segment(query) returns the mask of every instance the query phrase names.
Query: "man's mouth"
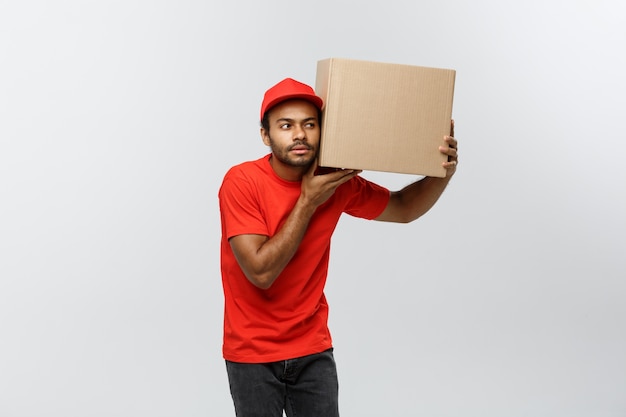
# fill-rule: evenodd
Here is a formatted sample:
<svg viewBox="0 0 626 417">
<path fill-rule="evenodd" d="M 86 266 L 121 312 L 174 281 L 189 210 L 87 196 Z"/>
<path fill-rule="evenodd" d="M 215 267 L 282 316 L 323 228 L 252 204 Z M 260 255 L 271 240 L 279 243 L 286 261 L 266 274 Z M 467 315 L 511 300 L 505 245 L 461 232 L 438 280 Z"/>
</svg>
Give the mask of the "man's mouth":
<svg viewBox="0 0 626 417">
<path fill-rule="evenodd" d="M 310 151 L 311 149 L 309 146 L 305 145 L 296 145 L 290 148 L 290 152 L 292 152 L 298 154 L 304 154 Z"/>
</svg>

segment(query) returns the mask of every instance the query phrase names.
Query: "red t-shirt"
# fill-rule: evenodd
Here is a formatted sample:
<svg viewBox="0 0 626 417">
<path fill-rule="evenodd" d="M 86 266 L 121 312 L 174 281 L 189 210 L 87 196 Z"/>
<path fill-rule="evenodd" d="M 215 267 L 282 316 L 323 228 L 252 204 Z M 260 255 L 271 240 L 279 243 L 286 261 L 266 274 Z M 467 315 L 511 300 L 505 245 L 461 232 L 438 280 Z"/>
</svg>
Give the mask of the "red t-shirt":
<svg viewBox="0 0 626 417">
<path fill-rule="evenodd" d="M 221 270 L 225 301 L 223 355 L 229 361 L 247 363 L 273 362 L 320 352 L 332 347 L 332 339 L 327 325 L 328 309 L 324 291 L 328 268 L 331 236 L 342 213 L 371 220 L 382 213 L 389 200 L 389 190 L 357 176 L 339 187 L 330 199 L 316 209 L 301 244 L 290 262 L 269 289 L 263 290 L 252 284 L 245 276 L 235 258 L 228 240 L 234 236 L 244 234 L 275 235 L 287 218 L 300 195 L 301 183 L 282 180 L 273 170 L 267 156 L 235 166 L 226 173 L 219 192 L 222 231 L 221 248 Z"/>
</svg>

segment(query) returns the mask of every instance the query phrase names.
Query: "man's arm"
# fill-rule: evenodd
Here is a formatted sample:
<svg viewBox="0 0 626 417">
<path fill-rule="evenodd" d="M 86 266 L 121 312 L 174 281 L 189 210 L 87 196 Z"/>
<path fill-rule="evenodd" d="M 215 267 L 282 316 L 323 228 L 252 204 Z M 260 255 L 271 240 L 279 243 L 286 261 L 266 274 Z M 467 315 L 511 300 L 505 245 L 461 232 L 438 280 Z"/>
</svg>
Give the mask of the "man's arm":
<svg viewBox="0 0 626 417">
<path fill-rule="evenodd" d="M 316 162 L 303 177 L 301 193 L 294 207 L 280 230 L 272 237 L 248 234 L 235 236 L 230 239 L 230 245 L 239 264 L 247 278 L 256 286 L 262 289 L 268 289 L 274 282 L 295 254 L 304 236 L 310 220 L 318 206 L 325 202 L 335 191 L 342 184 L 348 181 L 361 172 L 357 170 L 343 170 L 324 175 L 315 176 Z"/>
<path fill-rule="evenodd" d="M 442 164 L 446 169 L 446 178 L 426 177 L 409 185 L 401 190 L 391 193 L 389 203 L 385 209 L 375 220 L 391 222 L 408 223 L 420 217 L 432 208 L 442 194 L 450 180 L 455 173 L 458 161 L 457 142 L 454 136 L 454 123 L 452 120 L 450 136 L 443 137 L 445 144 L 439 147 L 440 152 L 448 156 L 448 161 Z"/>
</svg>

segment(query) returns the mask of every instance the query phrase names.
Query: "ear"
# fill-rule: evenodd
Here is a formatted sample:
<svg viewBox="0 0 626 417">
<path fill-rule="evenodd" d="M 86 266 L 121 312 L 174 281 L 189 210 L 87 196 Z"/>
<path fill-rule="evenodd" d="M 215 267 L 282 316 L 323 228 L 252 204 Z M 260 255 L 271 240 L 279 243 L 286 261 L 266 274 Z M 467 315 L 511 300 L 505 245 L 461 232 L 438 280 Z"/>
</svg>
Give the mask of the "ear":
<svg viewBox="0 0 626 417">
<path fill-rule="evenodd" d="M 260 134 L 264 144 L 267 146 L 270 146 L 270 143 L 269 132 L 264 129 L 265 128 L 260 128 Z"/>
</svg>

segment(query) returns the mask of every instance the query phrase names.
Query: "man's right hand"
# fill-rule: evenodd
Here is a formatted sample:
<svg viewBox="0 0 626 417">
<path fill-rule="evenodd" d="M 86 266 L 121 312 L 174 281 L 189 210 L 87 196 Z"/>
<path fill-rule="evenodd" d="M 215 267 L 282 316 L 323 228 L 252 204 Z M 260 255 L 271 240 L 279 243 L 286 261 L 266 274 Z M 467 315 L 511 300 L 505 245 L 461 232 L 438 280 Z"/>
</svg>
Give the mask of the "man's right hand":
<svg viewBox="0 0 626 417">
<path fill-rule="evenodd" d="M 302 177 L 301 192 L 301 198 L 305 204 L 310 204 L 317 207 L 327 201 L 334 193 L 339 186 L 360 174 L 363 170 L 345 169 L 338 169 L 333 172 L 325 174 L 320 174 L 316 175 L 316 171 L 319 166 L 316 159 L 309 169 Z"/>
</svg>

